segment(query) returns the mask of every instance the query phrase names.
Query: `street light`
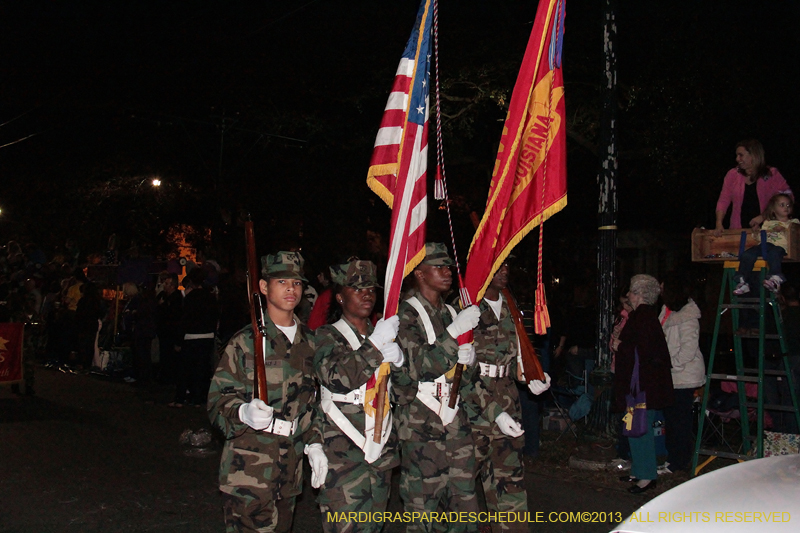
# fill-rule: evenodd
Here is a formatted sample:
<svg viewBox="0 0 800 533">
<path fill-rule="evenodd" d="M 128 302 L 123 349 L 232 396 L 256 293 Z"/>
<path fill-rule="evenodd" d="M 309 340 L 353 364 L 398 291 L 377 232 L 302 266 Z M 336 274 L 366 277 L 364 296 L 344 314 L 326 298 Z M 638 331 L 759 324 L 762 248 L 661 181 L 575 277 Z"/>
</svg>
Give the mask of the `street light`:
<svg viewBox="0 0 800 533">
<path fill-rule="evenodd" d="M 152 186 L 155 187 L 160 187 L 161 185 L 161 180 L 157 178 L 154 178 L 152 181 Z"/>
</svg>

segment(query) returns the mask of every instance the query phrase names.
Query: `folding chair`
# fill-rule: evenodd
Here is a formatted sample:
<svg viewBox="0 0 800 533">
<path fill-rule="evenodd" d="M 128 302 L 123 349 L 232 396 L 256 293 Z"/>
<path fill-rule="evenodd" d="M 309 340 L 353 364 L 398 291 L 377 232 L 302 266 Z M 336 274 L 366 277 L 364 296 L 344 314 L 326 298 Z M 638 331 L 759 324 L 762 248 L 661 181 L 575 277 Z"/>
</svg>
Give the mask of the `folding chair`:
<svg viewBox="0 0 800 533">
<path fill-rule="evenodd" d="M 557 385 L 551 386 L 550 390 L 555 406 L 559 413 L 567 422 L 567 426 L 555 441 L 558 441 L 569 429 L 577 440 L 578 434 L 577 421 L 587 418 L 592 404 L 592 388 L 588 383 L 588 376 L 594 366 L 594 360 L 586 360 L 582 374 L 577 376 L 567 371 L 567 382 L 565 386 Z"/>
</svg>

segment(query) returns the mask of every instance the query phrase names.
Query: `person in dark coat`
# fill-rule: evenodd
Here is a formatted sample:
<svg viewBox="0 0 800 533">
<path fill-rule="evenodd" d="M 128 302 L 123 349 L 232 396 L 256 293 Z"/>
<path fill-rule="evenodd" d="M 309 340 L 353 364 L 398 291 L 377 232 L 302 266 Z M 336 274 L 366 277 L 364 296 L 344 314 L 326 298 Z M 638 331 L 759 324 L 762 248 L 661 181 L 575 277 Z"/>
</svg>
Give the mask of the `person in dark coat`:
<svg viewBox="0 0 800 533">
<path fill-rule="evenodd" d="M 93 360 L 96 343 L 102 320 L 106 313 L 106 307 L 96 284 L 87 282 L 81 285 L 80 289 L 82 296 L 78 302 L 75 314 L 75 322 L 79 347 L 77 364 L 85 369 L 89 369 Z"/>
<path fill-rule="evenodd" d="M 219 317 L 218 304 L 215 296 L 204 284 L 207 272 L 195 267 L 184 279 L 187 291 L 183 304 L 183 313 L 178 326 L 179 358 L 175 400 L 168 405 L 172 407 L 182 407 L 187 401 L 187 388 L 189 392 L 188 403 L 197 407 L 205 404 L 211 378 L 210 372 L 211 362 L 215 344 L 214 340 Z"/>
<path fill-rule="evenodd" d="M 616 358 L 616 367 L 614 387 L 616 409 L 623 412 L 626 408 L 625 396 L 629 394 L 636 353 L 639 357 L 639 373 L 640 389 L 646 393 L 647 415 L 647 427 L 652 428 L 656 411 L 673 404 L 673 389 L 670 354 L 663 330 L 658 319 L 659 308 L 655 305 L 660 293 L 660 284 L 654 277 L 647 275 L 635 275 L 631 280 L 628 298 L 633 309 L 624 328 L 615 342 Z M 657 468 L 654 436 L 651 430 L 637 438 L 628 437 L 631 453 L 632 463 L 630 475 L 621 479 L 636 483 L 628 491 L 637 494 L 656 486 Z"/>
<path fill-rule="evenodd" d="M 175 384 L 177 370 L 178 354 L 175 350 L 175 346 L 180 344 L 183 339 L 178 337 L 178 330 L 183 311 L 183 293 L 178 289 L 179 283 L 177 274 L 170 272 L 164 280 L 163 289 L 157 296 L 157 305 L 156 320 L 160 354 L 159 361 L 159 382 L 166 384 Z"/>
</svg>

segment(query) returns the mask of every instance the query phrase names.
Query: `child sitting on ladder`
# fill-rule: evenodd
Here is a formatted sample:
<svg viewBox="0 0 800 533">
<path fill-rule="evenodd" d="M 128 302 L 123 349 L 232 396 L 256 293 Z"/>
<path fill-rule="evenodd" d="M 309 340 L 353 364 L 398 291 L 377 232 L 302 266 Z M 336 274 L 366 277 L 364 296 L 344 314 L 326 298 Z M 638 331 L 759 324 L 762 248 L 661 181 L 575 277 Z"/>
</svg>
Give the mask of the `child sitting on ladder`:
<svg viewBox="0 0 800 533">
<path fill-rule="evenodd" d="M 763 214 L 764 221 L 761 228 L 766 234 L 766 255 L 764 259 L 769 267 L 769 276 L 763 283 L 764 287 L 774 293 L 778 292 L 780 285 L 787 279 L 782 275 L 781 266 L 782 259 L 786 254 L 788 239 L 787 234 L 792 224 L 800 224 L 800 220 L 791 217 L 793 210 L 793 200 L 788 194 L 776 194 L 770 200 Z M 751 288 L 747 279 L 752 276 L 752 270 L 762 250 L 761 245 L 750 248 L 743 252 L 740 258 L 740 265 L 736 277 L 737 285 L 733 292 L 737 295 L 742 295 L 749 292 Z"/>
</svg>

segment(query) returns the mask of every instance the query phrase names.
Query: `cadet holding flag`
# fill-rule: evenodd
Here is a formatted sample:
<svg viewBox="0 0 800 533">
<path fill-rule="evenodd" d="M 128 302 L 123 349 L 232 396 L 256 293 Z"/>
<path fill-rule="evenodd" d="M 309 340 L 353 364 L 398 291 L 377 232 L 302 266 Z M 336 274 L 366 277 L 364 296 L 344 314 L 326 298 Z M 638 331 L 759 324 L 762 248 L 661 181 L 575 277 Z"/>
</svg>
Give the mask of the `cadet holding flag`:
<svg viewBox="0 0 800 533">
<path fill-rule="evenodd" d="M 519 368 L 519 344 L 509 306 L 501 293 L 508 285 L 509 263 L 503 263 L 492 279 L 479 306 L 481 312 L 479 324 L 473 331 L 477 362 L 477 366 L 463 404 L 472 424 L 472 436 L 475 444 L 478 476 L 482 483 L 488 512 L 528 511 L 527 497 L 523 481 L 524 470 L 520 459 L 524 443 L 519 395 L 515 382 Z M 516 522 L 492 523 L 493 531 L 528 531 L 528 524 Z M 545 381 L 531 380 L 529 387 L 534 394 L 540 394 L 550 387 L 550 377 L 544 373 Z"/>
<path fill-rule="evenodd" d="M 403 353 L 394 341 L 398 330 L 399 318 L 395 316 L 378 322 L 374 328 L 369 320 L 376 302 L 376 266 L 370 261 L 351 260 L 347 263 L 330 267 L 331 277 L 334 284 L 331 303 L 333 311 L 332 322 L 315 330 L 317 349 L 313 366 L 321 385 L 321 405 L 325 415 L 322 421 L 325 451 L 329 461 L 329 476 L 318 498 L 323 519 L 323 530 L 327 532 L 380 532 L 384 522 L 327 521 L 328 513 L 357 512 L 375 513 L 385 511 L 389 497 L 392 469 L 400 463 L 396 433 L 392 429 L 392 416 L 387 402 L 379 442 L 374 439 L 376 408 L 377 380 L 381 371 L 381 363 L 403 364 Z"/>
<path fill-rule="evenodd" d="M 297 252 L 280 252 L 262 257 L 262 278 L 259 287 L 267 302 L 264 320 L 264 352 L 268 402 L 253 398 L 254 365 L 253 326 L 246 326 L 230 340 L 217 368 L 209 391 L 208 408 L 211 422 L 221 430 L 226 439 L 220 464 L 220 488 L 224 498 L 223 509 L 227 532 L 256 531 L 285 532 L 291 530 L 296 496 L 302 492 L 304 451 L 308 456 L 312 471 L 311 485 L 316 489 L 323 484 L 327 473 L 327 459 L 322 449 L 322 434 L 318 414 L 312 364 L 315 348 L 312 334 L 293 313 L 303 294 L 303 257 Z"/>
<path fill-rule="evenodd" d="M 401 468 L 400 495 L 408 512 L 429 513 L 433 511 L 478 512 L 475 490 L 475 453 L 467 414 L 457 406 L 451 410 L 448 405 L 450 396 L 459 392 L 451 390 L 453 369 L 457 363 L 466 365 L 461 384 L 469 385 L 475 361 L 475 352 L 471 344 L 459 346 L 456 338 L 477 326 L 480 310 L 474 305 L 458 313 L 443 301 L 442 295 L 448 291 L 452 283 L 451 267 L 454 263 L 443 244 L 426 242 L 424 259 L 413 271 L 414 288 L 407 299 L 400 304 L 398 312 L 400 322 L 397 340 L 406 357 L 402 367 L 392 375 L 399 438 L 401 443 Z M 463 531 L 475 528 L 475 524 L 418 522 L 408 524 L 407 531 L 439 530 L 444 531 Z"/>
</svg>

